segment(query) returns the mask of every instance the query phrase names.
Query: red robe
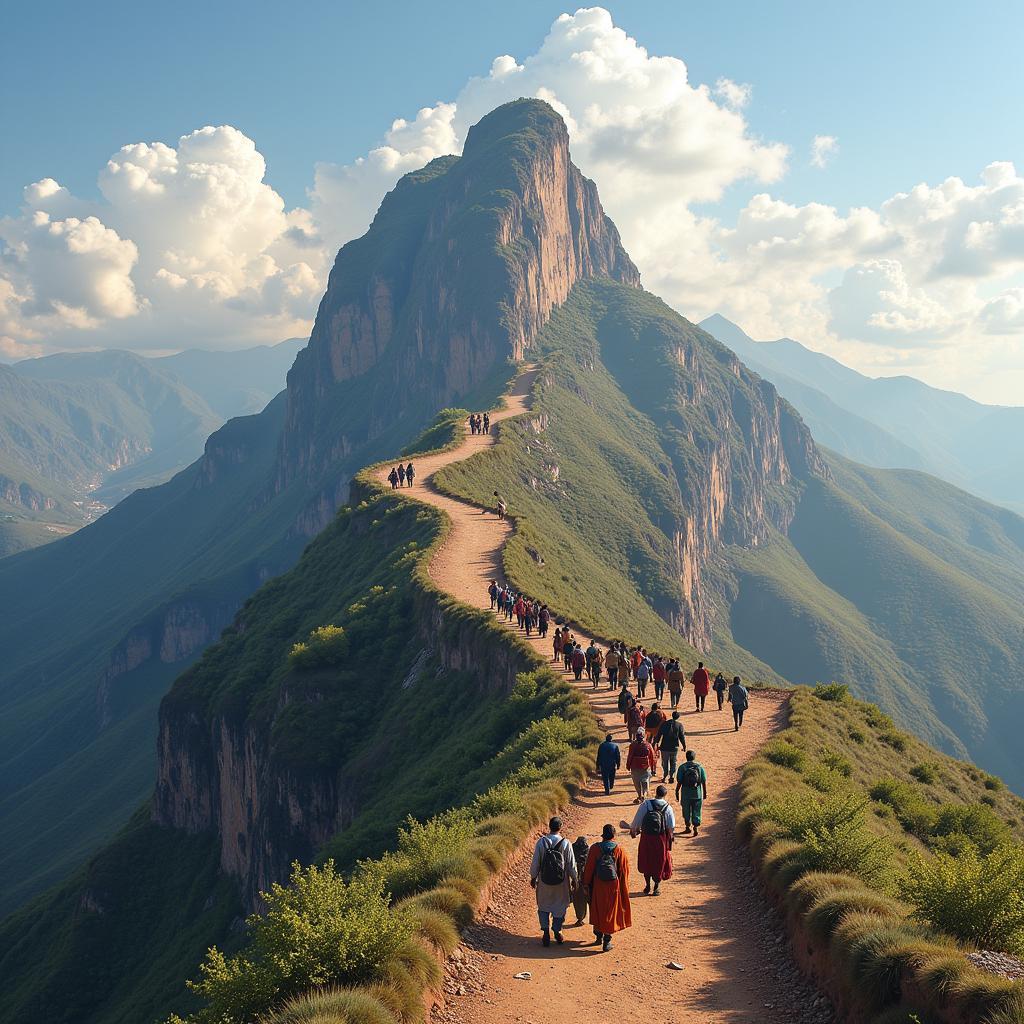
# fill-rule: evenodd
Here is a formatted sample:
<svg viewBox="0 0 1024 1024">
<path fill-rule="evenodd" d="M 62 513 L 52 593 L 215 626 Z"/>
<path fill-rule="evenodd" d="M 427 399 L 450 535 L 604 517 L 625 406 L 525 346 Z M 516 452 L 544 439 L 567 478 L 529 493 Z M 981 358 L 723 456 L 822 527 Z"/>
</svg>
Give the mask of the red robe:
<svg viewBox="0 0 1024 1024">
<path fill-rule="evenodd" d="M 639 872 L 646 876 L 653 877 L 656 881 L 667 880 L 672 877 L 672 861 L 670 849 L 670 834 L 666 833 L 655 835 L 641 833 L 638 851 L 638 858 L 637 867 Z"/>
<path fill-rule="evenodd" d="M 590 921 L 595 931 L 604 935 L 612 934 L 631 926 L 631 912 L 629 892 L 629 863 L 627 855 L 621 846 L 616 845 L 614 852 L 618 877 L 616 881 L 604 881 L 596 876 L 596 865 L 601 853 L 601 842 L 591 846 L 583 875 L 583 884 L 590 888 Z"/>
<path fill-rule="evenodd" d="M 695 695 L 701 695 L 705 696 L 709 693 L 710 687 L 710 678 L 708 672 L 704 669 L 698 668 L 693 673 L 691 677 Z"/>
</svg>

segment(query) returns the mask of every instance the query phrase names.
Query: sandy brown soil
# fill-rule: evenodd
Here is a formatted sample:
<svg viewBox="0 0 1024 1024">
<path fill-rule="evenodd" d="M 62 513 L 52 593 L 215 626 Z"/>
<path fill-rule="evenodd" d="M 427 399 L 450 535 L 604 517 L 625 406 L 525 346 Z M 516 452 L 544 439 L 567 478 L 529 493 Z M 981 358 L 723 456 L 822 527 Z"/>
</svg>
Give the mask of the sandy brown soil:
<svg viewBox="0 0 1024 1024">
<path fill-rule="evenodd" d="M 698 714 L 685 692 L 682 707 L 688 742 L 709 774 L 709 798 L 704 805 L 704 825 L 698 838 L 682 835 L 681 814 L 673 850 L 675 873 L 657 898 L 640 896 L 644 879 L 635 872 L 637 841 L 620 834 L 632 864 L 633 927 L 615 937 L 614 949 L 604 954 L 588 944 L 594 938 L 588 925 L 574 927 L 571 907 L 564 946 L 541 947 L 525 852 L 499 882 L 485 919 L 470 930 L 448 969 L 449 1006 L 435 1010 L 435 1020 L 461 1024 L 505 1022 L 552 1024 L 575 1018 L 593 1022 L 636 1017 L 648 1022 L 758 1022 L 832 1020 L 826 1004 L 802 982 L 787 953 L 777 919 L 765 904 L 734 833 L 739 773 L 758 747 L 785 723 L 785 693 L 754 692 L 743 729 L 734 733 L 728 708 L 720 713 L 711 694 L 707 711 Z M 527 411 L 536 370 L 528 369 L 517 379 L 503 409 L 493 414 L 491 435 L 467 435 L 459 449 L 417 460 L 417 484 L 404 492 L 445 510 L 454 523 L 451 535 L 429 565 L 432 578 L 457 598 L 477 607 L 488 607 L 487 581 L 502 577 L 500 553 L 512 526 L 468 503 L 438 493 L 431 478 L 441 466 L 462 460 L 495 443 L 494 423 Z M 565 814 L 565 833 L 571 840 L 581 833 L 593 841 L 605 824 L 632 820 L 634 792 L 625 771 L 610 797 L 594 778 Z M 581 685 L 603 726 L 622 742 L 626 733 L 606 683 L 596 692 L 586 680 Z M 550 641 L 522 637 L 550 660 Z M 515 980 L 520 972 L 530 972 L 529 980 Z M 682 972 L 668 967 L 669 961 L 683 965 Z M 384 482 L 390 465 L 377 473 Z"/>
</svg>

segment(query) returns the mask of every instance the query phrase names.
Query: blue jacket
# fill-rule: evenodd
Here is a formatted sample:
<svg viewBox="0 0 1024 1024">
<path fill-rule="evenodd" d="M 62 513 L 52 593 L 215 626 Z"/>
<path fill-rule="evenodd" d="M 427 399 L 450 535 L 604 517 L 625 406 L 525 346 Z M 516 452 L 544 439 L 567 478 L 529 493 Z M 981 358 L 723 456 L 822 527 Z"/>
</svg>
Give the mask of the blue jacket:
<svg viewBox="0 0 1024 1024">
<path fill-rule="evenodd" d="M 621 764 L 621 753 L 619 747 L 615 742 L 606 740 L 599 747 L 597 753 L 597 766 L 598 770 L 605 769 L 618 769 Z"/>
</svg>

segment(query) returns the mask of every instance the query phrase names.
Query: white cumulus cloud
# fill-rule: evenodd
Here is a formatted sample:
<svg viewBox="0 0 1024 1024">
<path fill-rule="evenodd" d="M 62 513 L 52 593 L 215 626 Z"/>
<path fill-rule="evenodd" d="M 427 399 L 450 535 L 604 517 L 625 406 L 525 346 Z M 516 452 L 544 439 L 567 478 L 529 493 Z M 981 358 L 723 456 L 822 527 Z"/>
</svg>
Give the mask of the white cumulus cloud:
<svg viewBox="0 0 1024 1024">
<path fill-rule="evenodd" d="M 816 135 L 812 141 L 810 161 L 813 166 L 823 170 L 831 161 L 838 151 L 839 147 L 837 137 L 829 135 Z"/>
</svg>

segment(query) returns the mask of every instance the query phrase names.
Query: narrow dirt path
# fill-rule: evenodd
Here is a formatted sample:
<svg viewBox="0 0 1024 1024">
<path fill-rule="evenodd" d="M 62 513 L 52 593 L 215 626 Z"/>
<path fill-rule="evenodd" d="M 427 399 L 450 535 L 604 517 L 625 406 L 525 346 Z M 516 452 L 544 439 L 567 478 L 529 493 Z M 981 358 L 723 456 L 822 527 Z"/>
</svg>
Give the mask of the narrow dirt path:
<svg viewBox="0 0 1024 1024">
<path fill-rule="evenodd" d="M 784 725 L 786 696 L 778 691 L 754 693 L 743 729 L 735 734 L 728 709 L 718 713 L 712 693 L 707 711 L 697 714 L 685 692 L 682 707 L 688 742 L 709 774 L 709 791 L 700 838 L 682 836 L 681 814 L 673 850 L 675 873 L 657 898 L 642 898 L 643 878 L 635 873 L 637 841 L 619 832 L 632 864 L 633 926 L 616 937 L 612 951 L 603 953 L 588 944 L 594 938 L 589 926 L 576 927 L 570 906 L 565 945 L 542 948 L 525 852 L 500 881 L 485 920 L 469 930 L 448 986 L 455 998 L 434 1019 L 457 1024 L 564 1024 L 567 1019 L 602 1021 L 621 1016 L 653 1022 L 780 1022 L 829 1020 L 798 975 L 733 833 L 741 769 L 765 740 Z M 470 503 L 441 494 L 432 483 L 435 471 L 496 444 L 496 423 L 527 411 L 537 370 L 529 367 L 516 379 L 503 408 L 492 415 L 489 435 L 467 435 L 457 449 L 416 460 L 417 483 L 403 492 L 446 511 L 454 527 L 428 567 L 431 577 L 452 595 L 475 607 L 488 607 L 488 580 L 503 579 L 501 550 L 513 527 Z M 593 842 L 604 824 L 632 821 L 634 792 L 625 771 L 610 797 L 593 778 L 564 816 L 569 840 L 583 834 Z M 597 691 L 585 680 L 581 685 L 604 729 L 623 744 L 626 732 L 606 683 Z M 520 636 L 550 661 L 550 640 Z M 376 474 L 386 486 L 389 465 Z M 520 972 L 531 972 L 529 981 L 513 979 Z M 684 965 L 683 972 L 666 967 L 670 961 Z"/>
</svg>

